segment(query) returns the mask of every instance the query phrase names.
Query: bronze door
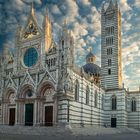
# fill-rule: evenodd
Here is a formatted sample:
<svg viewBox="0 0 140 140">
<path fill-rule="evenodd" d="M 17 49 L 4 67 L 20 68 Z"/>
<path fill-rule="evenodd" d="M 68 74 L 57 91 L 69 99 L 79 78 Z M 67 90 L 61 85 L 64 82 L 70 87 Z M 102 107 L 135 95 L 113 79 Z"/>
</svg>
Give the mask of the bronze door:
<svg viewBox="0 0 140 140">
<path fill-rule="evenodd" d="M 32 126 L 33 124 L 33 104 L 31 103 L 27 104 L 25 106 L 25 125 L 28 126 Z"/>
<path fill-rule="evenodd" d="M 13 126 L 15 123 L 15 108 L 10 108 L 9 113 L 9 125 Z"/>
<path fill-rule="evenodd" d="M 45 126 L 53 126 L 53 106 L 46 106 L 45 109 Z"/>
</svg>

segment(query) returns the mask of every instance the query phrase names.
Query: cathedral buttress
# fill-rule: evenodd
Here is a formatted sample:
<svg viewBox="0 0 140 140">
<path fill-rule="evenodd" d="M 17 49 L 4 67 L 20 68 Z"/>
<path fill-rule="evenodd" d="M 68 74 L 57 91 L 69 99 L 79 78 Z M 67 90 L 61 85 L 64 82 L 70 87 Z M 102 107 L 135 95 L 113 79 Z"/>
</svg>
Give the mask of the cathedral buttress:
<svg viewBox="0 0 140 140">
<path fill-rule="evenodd" d="M 57 85 L 61 86 L 64 86 L 62 87 L 60 88 L 64 88 L 65 81 L 69 81 L 70 80 L 68 76 L 69 75 L 68 70 L 68 69 L 73 67 L 74 63 L 74 41 L 71 31 L 69 30 L 68 29 L 66 21 L 64 21 L 62 28 L 61 32 L 60 30 L 59 46 L 59 82 L 61 82 Z"/>
</svg>

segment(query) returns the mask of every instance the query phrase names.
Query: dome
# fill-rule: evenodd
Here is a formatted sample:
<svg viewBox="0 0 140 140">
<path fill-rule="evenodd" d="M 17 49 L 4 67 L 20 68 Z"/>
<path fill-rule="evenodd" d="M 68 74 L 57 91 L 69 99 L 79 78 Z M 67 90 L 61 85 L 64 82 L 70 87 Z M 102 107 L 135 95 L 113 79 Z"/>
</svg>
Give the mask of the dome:
<svg viewBox="0 0 140 140">
<path fill-rule="evenodd" d="M 101 68 L 99 66 L 93 63 L 88 63 L 84 65 L 83 68 L 86 73 L 97 74 L 99 74 L 100 76 Z"/>
</svg>

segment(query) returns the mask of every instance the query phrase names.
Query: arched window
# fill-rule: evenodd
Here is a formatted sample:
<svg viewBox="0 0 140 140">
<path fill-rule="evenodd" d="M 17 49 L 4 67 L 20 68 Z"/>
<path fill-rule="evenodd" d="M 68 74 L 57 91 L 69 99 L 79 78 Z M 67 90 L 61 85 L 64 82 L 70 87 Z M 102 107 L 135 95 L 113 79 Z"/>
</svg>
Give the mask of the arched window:
<svg viewBox="0 0 140 140">
<path fill-rule="evenodd" d="M 108 66 L 111 66 L 112 64 L 112 63 L 111 59 L 108 59 Z"/>
<path fill-rule="evenodd" d="M 104 109 L 104 95 L 102 95 L 102 109 Z"/>
<path fill-rule="evenodd" d="M 95 97 L 95 103 L 94 101 L 95 107 L 97 107 L 97 97 L 98 99 L 97 94 L 97 90 L 95 90 L 94 99 Z"/>
<path fill-rule="evenodd" d="M 108 75 L 111 75 L 111 69 L 108 69 Z"/>
<path fill-rule="evenodd" d="M 125 108 L 127 111 L 127 96 L 125 96 Z"/>
<path fill-rule="evenodd" d="M 133 96 L 131 103 L 131 108 L 132 112 L 136 112 L 136 100 Z"/>
<path fill-rule="evenodd" d="M 112 95 L 112 110 L 116 110 L 117 108 L 117 100 L 115 95 Z"/>
<path fill-rule="evenodd" d="M 87 85 L 86 92 L 86 104 L 89 105 L 89 95 L 90 91 L 88 86 Z"/>
<path fill-rule="evenodd" d="M 62 49 L 64 49 L 64 40 L 62 40 Z"/>
<path fill-rule="evenodd" d="M 76 80 L 75 85 L 75 101 L 79 101 L 79 84 L 78 80 Z"/>
</svg>

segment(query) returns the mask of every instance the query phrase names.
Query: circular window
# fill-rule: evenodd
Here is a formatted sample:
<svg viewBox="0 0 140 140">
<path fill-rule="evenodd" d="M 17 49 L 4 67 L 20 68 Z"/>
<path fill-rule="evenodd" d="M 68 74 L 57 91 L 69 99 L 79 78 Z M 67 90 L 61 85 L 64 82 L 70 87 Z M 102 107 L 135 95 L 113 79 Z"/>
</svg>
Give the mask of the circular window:
<svg viewBox="0 0 140 140">
<path fill-rule="evenodd" d="M 38 59 L 38 54 L 35 48 L 29 48 L 25 53 L 24 58 L 24 62 L 25 66 L 30 67 L 31 67 L 36 64 L 36 63 Z"/>
</svg>

